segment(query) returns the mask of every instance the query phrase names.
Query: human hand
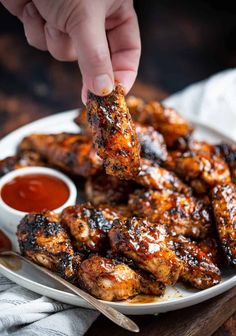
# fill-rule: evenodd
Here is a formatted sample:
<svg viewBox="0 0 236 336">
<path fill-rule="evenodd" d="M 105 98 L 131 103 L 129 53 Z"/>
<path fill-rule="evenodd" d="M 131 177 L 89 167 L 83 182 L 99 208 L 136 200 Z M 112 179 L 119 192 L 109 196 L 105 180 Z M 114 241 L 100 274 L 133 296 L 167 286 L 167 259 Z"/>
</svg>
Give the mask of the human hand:
<svg viewBox="0 0 236 336">
<path fill-rule="evenodd" d="M 0 1 L 10 12 L 18 17 L 23 23 L 26 37 L 29 44 L 41 50 L 48 50 L 54 58 L 63 61 L 71 61 L 78 60 L 83 80 L 82 99 L 85 104 L 87 97 L 88 89 L 98 95 L 105 95 L 112 91 L 114 84 L 114 80 L 119 81 L 124 87 L 127 94 L 133 84 L 137 74 L 141 48 L 138 24 L 136 14 L 134 10 L 132 0 L 35 0 L 31 1 L 27 0 L 0 0 Z"/>
</svg>

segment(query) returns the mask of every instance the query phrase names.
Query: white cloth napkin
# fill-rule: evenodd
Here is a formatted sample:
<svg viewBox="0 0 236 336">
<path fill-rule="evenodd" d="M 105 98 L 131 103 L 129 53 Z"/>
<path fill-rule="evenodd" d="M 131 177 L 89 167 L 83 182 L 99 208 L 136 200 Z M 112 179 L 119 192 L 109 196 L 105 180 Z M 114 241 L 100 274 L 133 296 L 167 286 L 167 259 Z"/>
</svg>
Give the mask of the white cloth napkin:
<svg viewBox="0 0 236 336">
<path fill-rule="evenodd" d="M 94 311 L 86 309 L 72 307 L 55 301 L 43 296 L 34 293 L 15 284 L 2 276 L 0 276 L 0 335 L 27 336 L 79 336 L 84 334 L 99 314 Z M 207 80 L 192 85 L 180 92 L 173 95 L 164 101 L 166 105 L 174 107 L 185 117 L 200 121 L 230 136 L 236 140 L 236 69 L 225 71 L 213 76 Z"/>
</svg>

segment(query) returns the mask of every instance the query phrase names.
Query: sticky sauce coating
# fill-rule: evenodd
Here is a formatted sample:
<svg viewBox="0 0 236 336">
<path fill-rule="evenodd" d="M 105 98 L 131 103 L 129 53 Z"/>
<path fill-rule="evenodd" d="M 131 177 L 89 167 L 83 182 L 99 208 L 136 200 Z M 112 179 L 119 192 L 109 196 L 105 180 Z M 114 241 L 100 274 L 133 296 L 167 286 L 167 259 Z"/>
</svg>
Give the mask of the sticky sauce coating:
<svg viewBox="0 0 236 336">
<path fill-rule="evenodd" d="M 56 209 L 63 205 L 67 200 L 69 196 L 69 190 L 66 184 L 60 179 L 56 177 L 50 175 L 44 174 L 29 174 L 25 175 L 16 177 L 9 182 L 4 185 L 1 190 L 1 197 L 4 202 L 10 207 L 20 211 L 26 212 L 41 211 L 45 209 L 52 210 Z"/>
</svg>

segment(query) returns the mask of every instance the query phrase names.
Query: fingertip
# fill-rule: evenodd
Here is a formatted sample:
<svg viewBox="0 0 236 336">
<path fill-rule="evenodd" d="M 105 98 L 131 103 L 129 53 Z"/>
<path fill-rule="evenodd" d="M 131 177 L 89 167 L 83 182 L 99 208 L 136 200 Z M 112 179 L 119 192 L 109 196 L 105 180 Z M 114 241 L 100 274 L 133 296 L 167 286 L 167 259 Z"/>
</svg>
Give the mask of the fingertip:
<svg viewBox="0 0 236 336">
<path fill-rule="evenodd" d="M 134 83 L 137 76 L 137 72 L 133 71 L 115 71 L 114 76 L 115 76 L 115 80 L 119 82 L 122 85 L 124 89 L 124 90 L 126 96 L 132 87 Z"/>
</svg>

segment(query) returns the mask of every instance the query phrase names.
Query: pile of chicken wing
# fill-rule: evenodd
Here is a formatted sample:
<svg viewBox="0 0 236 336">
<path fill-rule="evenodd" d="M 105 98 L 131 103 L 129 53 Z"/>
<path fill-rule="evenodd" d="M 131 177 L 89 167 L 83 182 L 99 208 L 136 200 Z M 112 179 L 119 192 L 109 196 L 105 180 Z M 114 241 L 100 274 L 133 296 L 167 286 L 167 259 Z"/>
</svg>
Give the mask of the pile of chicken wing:
<svg viewBox="0 0 236 336">
<path fill-rule="evenodd" d="M 105 97 L 98 97 L 90 92 L 87 105 L 79 114 L 75 121 L 78 126 L 78 134 L 32 134 L 24 138 L 19 145 L 16 155 L 0 161 L 0 175 L 21 167 L 36 165 L 49 166 L 61 170 L 69 175 L 76 181 L 84 179 L 85 183 L 84 190 L 87 202 L 65 208 L 60 215 L 46 210 L 40 213 L 32 213 L 25 216 L 18 225 L 17 236 L 22 254 L 34 261 L 58 273 L 64 278 L 103 300 L 125 300 L 139 294 L 163 295 L 166 285 L 173 285 L 180 281 L 198 289 L 206 289 L 221 282 L 221 271 L 228 267 L 236 267 L 236 184 L 236 146 L 229 144 L 212 145 L 192 138 L 193 127 L 178 114 L 174 109 L 165 107 L 156 101 L 146 103 L 141 99 L 129 96 L 125 102 L 122 86 L 117 85 L 112 94 Z"/>
</svg>

